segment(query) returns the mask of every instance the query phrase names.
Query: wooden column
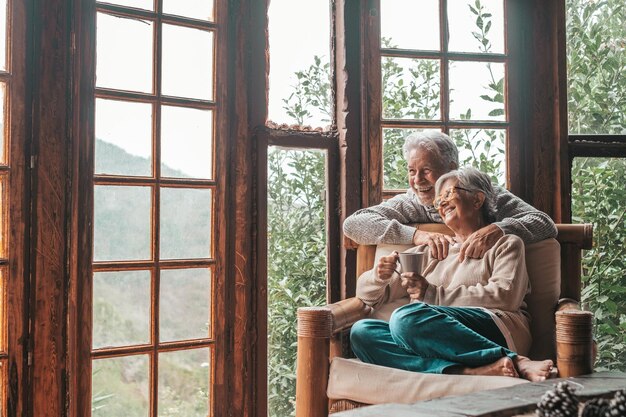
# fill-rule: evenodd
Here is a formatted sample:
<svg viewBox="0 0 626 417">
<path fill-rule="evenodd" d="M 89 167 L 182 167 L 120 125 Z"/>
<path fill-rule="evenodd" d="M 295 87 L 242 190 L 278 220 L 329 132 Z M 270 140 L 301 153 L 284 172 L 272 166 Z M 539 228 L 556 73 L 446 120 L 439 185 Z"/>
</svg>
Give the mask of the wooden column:
<svg viewBox="0 0 626 417">
<path fill-rule="evenodd" d="M 361 86 L 361 43 L 360 10 L 362 2 L 339 0 L 335 2 L 334 26 L 336 39 L 335 48 L 335 76 L 337 84 L 336 91 L 336 114 L 339 139 L 339 204 L 340 208 L 339 229 L 340 236 L 344 235 L 341 229 L 344 218 L 361 208 L 361 190 L 362 184 L 361 157 L 362 153 L 361 138 L 362 103 Z M 341 274 L 340 295 L 341 299 L 354 296 L 356 284 L 355 268 L 356 264 L 356 255 L 354 250 L 346 250 L 346 245 L 342 245 L 340 256 Z"/>
<path fill-rule="evenodd" d="M 530 45 L 532 52 L 532 75 L 529 86 L 531 90 L 531 100 L 529 110 L 529 121 L 530 125 L 525 179 L 527 187 L 524 193 L 525 199 L 539 209 L 549 214 L 556 221 L 562 221 L 562 199 L 568 196 L 568 179 L 563 178 L 563 174 L 569 170 L 569 164 L 567 158 L 567 116 L 564 42 L 564 22 L 558 18 L 564 6 L 560 0 L 533 0 L 532 5 L 532 40 Z"/>
<path fill-rule="evenodd" d="M 31 39 L 28 23 L 30 8 L 25 1 L 14 1 L 10 10 L 9 20 L 12 31 L 10 54 L 11 72 L 8 94 L 8 107 L 6 111 L 10 118 L 5 118 L 5 140 L 10 136 L 10 145 L 7 156 L 9 164 L 9 190 L 3 190 L 5 198 L 8 194 L 9 206 L 2 209 L 8 210 L 9 227 L 1 232 L 8 232 L 9 255 L 8 275 L 2 285 L 6 292 L 6 306 L 4 318 L 7 328 L 4 339 L 8 352 L 8 369 L 2 369 L 8 376 L 8 387 L 3 391 L 6 396 L 8 417 L 25 416 L 30 404 L 28 380 L 27 355 L 30 348 L 28 329 L 28 322 L 29 262 L 30 196 L 30 120 L 28 116 L 31 100 L 31 92 L 28 86 L 27 62 L 29 56 L 27 52 Z"/>
<path fill-rule="evenodd" d="M 266 344 L 258 339 L 266 336 L 264 331 L 266 312 L 261 311 L 263 293 L 259 293 L 257 226 L 258 215 L 256 205 L 257 159 L 253 133 L 255 127 L 264 125 L 267 117 L 267 99 L 268 49 L 266 33 L 268 0 L 242 0 L 229 2 L 228 53 L 228 103 L 229 133 L 225 140 L 225 151 L 219 154 L 227 168 L 226 198 L 228 214 L 226 238 L 228 243 L 225 265 L 229 265 L 224 277 L 228 287 L 226 300 L 230 300 L 227 322 L 232 336 L 230 341 L 228 363 L 229 378 L 228 403 L 225 408 L 231 415 L 244 417 L 263 416 L 267 415 L 266 372 Z"/>
<path fill-rule="evenodd" d="M 69 213 L 68 177 L 70 161 L 70 131 L 68 122 L 72 107 L 70 85 L 70 28 L 71 2 L 56 0 L 35 0 L 34 4 L 33 101 L 33 159 L 31 255 L 31 308 L 33 357 L 32 362 L 32 404 L 31 415 L 39 417 L 56 417 L 64 415 L 67 403 L 67 297 L 68 287 L 67 236 Z"/>
</svg>

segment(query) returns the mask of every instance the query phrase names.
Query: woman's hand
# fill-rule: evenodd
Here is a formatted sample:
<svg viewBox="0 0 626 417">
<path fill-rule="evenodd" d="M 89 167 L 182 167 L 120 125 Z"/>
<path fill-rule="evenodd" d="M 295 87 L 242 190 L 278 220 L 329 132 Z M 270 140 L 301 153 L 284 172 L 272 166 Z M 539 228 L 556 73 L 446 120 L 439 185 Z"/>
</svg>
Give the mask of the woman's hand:
<svg viewBox="0 0 626 417">
<path fill-rule="evenodd" d="M 379 279 L 384 281 L 389 280 L 396 271 L 397 263 L 399 256 L 397 251 L 393 251 L 390 255 L 381 257 L 376 267 L 376 274 Z"/>
<path fill-rule="evenodd" d="M 402 287 L 406 289 L 411 299 L 421 301 L 424 299 L 425 293 L 428 286 L 427 280 L 422 276 L 413 272 L 401 273 L 402 281 Z"/>
<path fill-rule="evenodd" d="M 413 244 L 417 246 L 421 245 L 428 244 L 431 253 L 431 257 L 435 259 L 442 260 L 448 256 L 449 247 L 451 243 L 455 243 L 453 237 L 444 234 L 425 232 L 417 230 L 413 236 Z"/>
</svg>

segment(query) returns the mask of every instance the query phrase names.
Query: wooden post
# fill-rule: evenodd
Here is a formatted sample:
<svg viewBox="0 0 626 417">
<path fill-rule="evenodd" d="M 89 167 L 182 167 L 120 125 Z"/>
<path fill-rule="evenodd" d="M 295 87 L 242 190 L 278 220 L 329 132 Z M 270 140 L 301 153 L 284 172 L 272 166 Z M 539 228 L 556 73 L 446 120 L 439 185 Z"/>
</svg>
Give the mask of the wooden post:
<svg viewBox="0 0 626 417">
<path fill-rule="evenodd" d="M 296 379 L 296 417 L 326 417 L 328 413 L 328 399 L 326 393 L 329 371 L 329 360 L 330 340 L 332 329 L 332 317 L 330 309 L 324 307 L 318 308 L 298 308 L 298 339 Z"/>
</svg>

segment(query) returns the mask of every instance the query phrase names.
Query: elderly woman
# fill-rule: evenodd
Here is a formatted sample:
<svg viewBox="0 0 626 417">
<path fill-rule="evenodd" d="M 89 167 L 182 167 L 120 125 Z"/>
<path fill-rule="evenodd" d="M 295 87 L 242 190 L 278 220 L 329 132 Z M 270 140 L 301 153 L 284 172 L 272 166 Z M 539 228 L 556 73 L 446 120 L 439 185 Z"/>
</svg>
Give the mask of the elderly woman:
<svg viewBox="0 0 626 417">
<path fill-rule="evenodd" d="M 532 381 L 541 381 L 550 376 L 553 364 L 551 360 L 533 361 L 522 355 L 527 353 L 531 342 L 529 323 L 530 318 L 525 310 L 524 298 L 529 289 L 523 241 L 515 235 L 505 234 L 485 254 L 482 259 L 465 258 L 461 263 L 456 255 L 438 259 L 429 254 L 428 246 L 419 246 L 413 250 L 424 252 L 428 259 L 422 275 L 396 272 L 397 253 L 382 257 L 374 269 L 363 274 L 357 283 L 357 296 L 373 307 L 409 295 L 411 303 L 396 309 L 388 322 L 370 319 L 362 320 L 354 325 L 351 332 L 352 347 L 358 358 L 365 362 L 418 372 L 522 377 Z M 491 223 L 494 218 L 493 207 L 494 191 L 488 176 L 474 168 L 465 168 L 442 175 L 435 184 L 436 197 L 434 204 L 444 222 L 454 233 L 454 243 L 449 247 L 450 255 L 457 254 L 464 240 L 477 230 Z"/>
</svg>

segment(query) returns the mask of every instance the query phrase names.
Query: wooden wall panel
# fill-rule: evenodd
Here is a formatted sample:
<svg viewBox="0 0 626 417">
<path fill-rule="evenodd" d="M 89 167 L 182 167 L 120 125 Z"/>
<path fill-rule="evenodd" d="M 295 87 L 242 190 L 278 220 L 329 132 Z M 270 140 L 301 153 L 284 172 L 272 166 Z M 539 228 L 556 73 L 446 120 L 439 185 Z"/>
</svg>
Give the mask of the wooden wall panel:
<svg viewBox="0 0 626 417">
<path fill-rule="evenodd" d="M 537 208 L 547 213 L 559 221 L 561 211 L 559 195 L 562 191 L 561 176 L 561 167 L 568 162 L 562 160 L 564 153 L 561 146 L 562 117 L 567 115 L 562 113 L 566 108 L 564 101 L 566 97 L 563 83 L 559 82 L 559 77 L 564 75 L 562 57 L 559 56 L 559 21 L 557 17 L 561 2 L 557 0 L 534 0 L 533 4 L 532 17 L 532 41 L 530 45 L 533 59 L 531 85 L 532 96 L 529 109 L 530 113 L 530 126 L 526 164 L 526 180 L 527 188 L 524 194 L 527 200 Z"/>
<path fill-rule="evenodd" d="M 253 127 L 264 125 L 266 117 L 267 83 L 267 38 L 259 35 L 267 31 L 267 1 L 243 0 L 239 2 L 229 2 L 229 52 L 228 72 L 229 112 L 230 131 L 228 137 L 228 150 L 221 155 L 228 169 L 228 226 L 227 238 L 229 243 L 227 261 L 230 266 L 226 277 L 231 293 L 231 349 L 232 355 L 229 359 L 231 385 L 229 391 L 228 405 L 230 414 L 245 417 L 266 416 L 265 371 L 260 365 L 265 363 L 265 344 L 257 339 L 265 336 L 259 323 L 263 318 L 259 317 L 258 298 L 265 295 L 258 293 L 257 252 L 257 222 L 255 185 L 257 172 L 256 149 L 253 137 Z"/>
<path fill-rule="evenodd" d="M 9 357 L 8 362 L 7 413 L 9 417 L 23 416 L 27 413 L 29 400 L 27 357 L 30 346 L 28 334 L 28 318 L 29 264 L 30 259 L 28 238 L 30 226 L 29 210 L 30 188 L 30 170 L 28 164 L 30 160 L 30 120 L 27 116 L 31 96 L 28 81 L 27 68 L 28 56 L 26 51 L 31 39 L 27 24 L 30 13 L 30 5 L 21 1 L 14 1 L 10 13 L 12 35 L 10 39 L 12 44 L 10 62 L 11 79 L 9 99 L 10 123 L 5 132 L 9 133 L 10 142 L 9 155 L 10 160 L 9 231 L 9 269 L 8 282 L 2 283 L 6 289 L 6 307 L 7 341 Z"/>
<path fill-rule="evenodd" d="M 363 52 L 362 61 L 357 64 L 362 65 L 362 115 L 362 169 L 361 173 L 363 177 L 362 196 L 363 207 L 379 204 L 382 200 L 383 176 L 383 157 L 382 134 L 380 123 L 382 116 L 382 101 L 380 39 L 380 0 L 368 0 L 361 10 L 361 48 Z"/>
<path fill-rule="evenodd" d="M 340 236 L 344 235 L 341 230 L 344 218 L 361 208 L 361 177 L 368 174 L 362 174 L 361 165 L 361 68 L 360 11 L 362 2 L 340 0 L 335 3 L 335 11 L 334 22 L 336 41 L 335 48 L 335 71 L 337 83 L 336 92 L 336 114 L 339 139 L 339 205 L 340 209 L 339 230 Z M 348 250 L 342 245 L 340 256 L 341 273 L 340 294 L 341 300 L 354 296 L 356 284 L 355 269 L 356 262 L 355 251 Z"/>
<path fill-rule="evenodd" d="M 95 126 L 94 80 L 95 76 L 95 29 L 96 23 L 94 2 L 75 2 L 74 7 L 72 31 L 74 35 L 75 52 L 72 62 L 72 100 L 77 104 L 73 106 L 72 123 L 70 174 L 71 182 L 71 213 L 69 229 L 69 261 L 70 283 L 67 303 L 69 328 L 67 337 L 68 355 L 68 415 L 72 417 L 88 416 L 91 411 L 91 354 L 92 312 L 91 296 L 92 292 L 92 248 L 91 227 L 93 216 L 93 194 L 92 175 L 94 164 L 94 146 L 93 142 Z"/>
<path fill-rule="evenodd" d="M 69 136 L 68 123 L 71 106 L 69 86 L 69 6 L 69 2 L 58 0 L 35 1 L 34 41 L 33 126 L 34 159 L 33 204 L 33 228 L 31 236 L 32 284 L 33 355 L 32 372 L 32 415 L 39 417 L 58 417 L 65 413 L 67 376 L 66 360 L 67 322 L 66 297 L 68 289 L 68 270 L 66 258 L 67 229 L 69 216 L 67 181 L 69 162 Z"/>
</svg>

